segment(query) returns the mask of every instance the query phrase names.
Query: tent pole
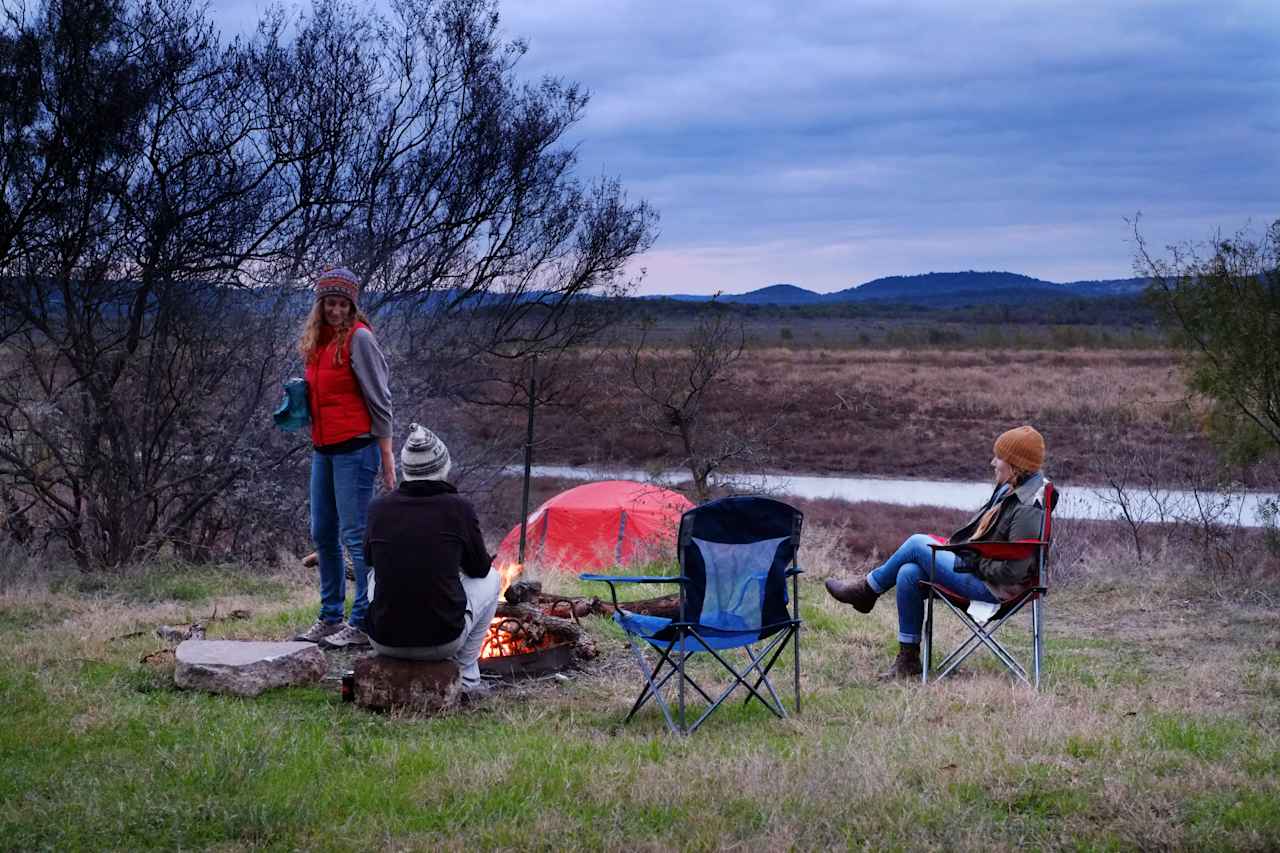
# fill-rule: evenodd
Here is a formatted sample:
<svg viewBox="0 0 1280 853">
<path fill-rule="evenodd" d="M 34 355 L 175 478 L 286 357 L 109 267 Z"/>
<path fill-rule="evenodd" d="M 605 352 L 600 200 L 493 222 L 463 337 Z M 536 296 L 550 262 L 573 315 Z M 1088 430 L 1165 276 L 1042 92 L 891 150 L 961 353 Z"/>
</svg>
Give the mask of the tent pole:
<svg viewBox="0 0 1280 853">
<path fill-rule="evenodd" d="M 527 430 L 524 457 L 522 504 L 518 558 L 519 565 L 524 565 L 525 560 L 527 533 L 527 522 L 529 510 L 529 500 L 534 431 L 534 416 L 535 408 L 537 355 L 531 357 L 528 398 Z"/>
</svg>

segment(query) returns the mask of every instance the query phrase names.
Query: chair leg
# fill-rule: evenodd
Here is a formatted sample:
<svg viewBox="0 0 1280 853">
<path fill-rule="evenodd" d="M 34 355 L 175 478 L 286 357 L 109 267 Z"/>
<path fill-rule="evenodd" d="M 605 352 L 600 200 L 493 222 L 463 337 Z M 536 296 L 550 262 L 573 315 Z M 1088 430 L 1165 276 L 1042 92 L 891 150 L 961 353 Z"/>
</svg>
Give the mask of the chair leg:
<svg viewBox="0 0 1280 853">
<path fill-rule="evenodd" d="M 795 635 L 792 641 L 794 645 L 794 680 L 795 702 L 795 713 L 800 715 L 801 709 L 800 682 L 800 625 L 795 628 Z"/>
<path fill-rule="evenodd" d="M 795 701 L 795 713 L 799 715 L 801 711 L 800 682 L 800 629 L 801 625 L 799 599 L 798 574 L 792 574 L 792 598 L 793 602 L 792 617 L 795 623 L 794 650 L 794 679 Z M 793 556 L 792 567 L 797 568 L 796 562 Z"/>
<path fill-rule="evenodd" d="M 628 721 L 651 695 L 661 710 L 669 729 L 674 733 L 683 733 L 682 728 L 677 728 L 671 714 L 667 703 L 661 695 L 661 687 L 669 679 L 670 675 L 658 682 L 654 680 L 661 669 L 664 661 L 669 661 L 670 645 L 664 652 L 660 652 L 660 660 L 651 673 L 647 660 L 637 644 L 628 638 L 628 646 L 632 651 L 646 683 L 639 698 L 624 721 Z"/>
<path fill-rule="evenodd" d="M 748 687 L 743 680 L 743 686 L 747 686 L 749 691 L 755 691 L 762 682 L 766 685 L 777 706 L 782 712 L 782 716 L 786 716 L 785 706 L 767 676 L 786 648 L 788 643 L 798 641 L 799 625 L 795 624 L 774 636 L 757 658 L 748 645 L 748 655 L 752 662 L 745 672 L 750 673 L 753 669 L 758 675 L 755 682 Z M 748 696 L 744 704 L 752 697 Z M 799 713 L 798 705 L 795 712 Z"/>
<path fill-rule="evenodd" d="M 933 603 L 934 597 L 932 588 L 926 588 L 925 605 L 925 615 L 923 627 L 922 648 L 922 683 L 927 684 L 929 680 L 929 676 L 932 660 L 932 651 Z"/>
<path fill-rule="evenodd" d="M 1037 596 L 1032 602 L 1033 659 L 1034 687 L 1038 690 L 1040 686 L 1043 658 L 1043 615 L 1041 598 Z"/>
<path fill-rule="evenodd" d="M 685 683 L 686 679 L 685 672 L 685 666 L 687 654 L 687 634 L 680 628 L 678 635 L 679 641 L 678 658 L 679 680 L 677 685 L 680 727 L 683 734 L 689 734 L 690 730 L 687 725 L 686 714 Z"/>
<path fill-rule="evenodd" d="M 756 669 L 758 672 L 760 663 L 763 659 L 763 656 L 757 657 L 749 644 L 743 647 L 748 657 L 752 661 L 752 666 L 748 669 Z M 770 695 L 778 706 L 782 707 L 781 700 L 769 680 L 763 679 L 764 686 L 768 691 Z M 744 705 L 748 704 L 753 697 L 753 693 L 748 693 L 744 699 Z M 758 678 L 754 686 L 758 687 L 762 681 Z"/>
<path fill-rule="evenodd" d="M 779 719 L 786 719 L 788 715 L 784 706 L 780 701 L 767 675 L 785 649 L 785 642 L 792 632 L 788 631 L 769 643 L 758 658 L 753 654 L 747 654 L 753 663 L 741 674 L 720 654 L 714 649 L 706 646 L 706 651 L 718 660 L 734 679 L 689 727 L 687 733 L 691 734 L 740 686 L 745 687 L 749 694 L 746 701 L 754 697 Z M 772 705 L 756 689 L 763 681 L 777 706 Z M 753 669 L 759 674 L 755 685 L 748 684 L 746 677 Z"/>
<path fill-rule="evenodd" d="M 955 668 L 974 651 L 981 640 L 980 633 L 990 637 L 1021 609 L 1021 605 L 1009 611 L 996 622 L 981 626 L 963 609 L 944 599 L 940 599 L 971 632 L 971 636 L 947 656 L 937 667 L 940 673 L 935 680 L 940 680 L 944 674 Z M 1014 661 L 1017 671 L 1026 674 L 1024 669 Z"/>
<path fill-rule="evenodd" d="M 628 714 L 624 719 L 624 723 L 629 722 L 648 700 L 654 697 L 656 693 L 660 692 L 676 673 L 675 667 L 667 657 L 660 655 L 659 659 L 647 681 Z M 664 665 L 668 666 L 667 671 L 659 679 L 658 676 L 663 670 Z"/>
<path fill-rule="evenodd" d="M 948 656 L 939 667 L 939 672 L 935 680 L 940 680 L 945 677 L 973 653 L 981 645 L 985 646 L 1016 678 L 1028 686 L 1032 686 L 1025 669 L 993 636 L 1000 627 L 1019 612 L 1025 602 L 1019 603 L 997 621 L 984 626 L 980 625 L 964 610 L 943 597 L 943 602 L 961 621 L 970 630 L 971 636 Z"/>
</svg>

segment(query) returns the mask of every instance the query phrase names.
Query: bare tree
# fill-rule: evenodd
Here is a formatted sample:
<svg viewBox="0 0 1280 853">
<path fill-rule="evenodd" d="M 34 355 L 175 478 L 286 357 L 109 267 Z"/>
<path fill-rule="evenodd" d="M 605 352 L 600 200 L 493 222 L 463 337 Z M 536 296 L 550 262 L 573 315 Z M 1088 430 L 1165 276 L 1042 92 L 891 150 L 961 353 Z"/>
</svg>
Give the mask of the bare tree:
<svg viewBox="0 0 1280 853">
<path fill-rule="evenodd" d="M 238 46 L 221 47 L 211 27 L 183 0 L 165 0 L 134 6 L 115 0 L 51 0 L 32 21 L 10 9 L 0 74 L 17 97 L 4 99 L 0 269 L 5 279 L 0 304 L 11 321 L 0 379 L 0 476 L 30 509 L 39 507 L 47 534 L 64 538 L 81 564 L 123 562 L 151 543 L 190 536 L 197 516 L 246 469 L 239 454 L 271 379 L 275 346 L 269 296 L 236 290 L 237 274 L 256 248 L 271 237 L 282 201 L 273 191 L 274 157 L 247 143 L 262 121 Z"/>
<path fill-rule="evenodd" d="M 256 50 L 276 127 L 269 140 L 277 154 L 291 163 L 285 173 L 290 195 L 306 201 L 306 225 L 296 231 L 288 256 L 288 273 L 340 258 L 366 281 L 365 308 L 380 321 L 380 335 L 394 336 L 402 356 L 418 366 L 409 379 L 414 397 L 451 395 L 469 378 L 463 368 L 485 354 L 517 360 L 563 348 L 590 337 L 612 318 L 592 297 L 621 295 L 635 285 L 627 264 L 653 242 L 655 214 L 645 203 L 630 204 L 618 181 L 602 178 L 585 188 L 573 176 L 577 153 L 559 141 L 582 115 L 589 96 L 575 84 L 547 76 L 535 85 L 520 84 L 513 71 L 526 46 L 500 42 L 496 6 L 491 0 L 394 0 L 391 21 L 369 16 L 335 0 L 320 0 L 287 44 L 288 22 L 278 15 L 264 24 Z"/>
<path fill-rule="evenodd" d="M 587 297 L 626 291 L 628 263 L 652 241 L 654 214 L 606 178 L 585 189 L 572 177 L 574 153 L 558 143 L 587 102 L 578 87 L 555 80 L 521 86 L 512 71 L 524 48 L 498 40 L 496 8 L 486 0 L 397 0 L 392 23 L 353 6 L 322 0 L 303 18 L 270 12 L 251 41 L 224 44 L 190 0 L 49 0 L 33 15 L 7 5 L 0 52 L 0 384 L 0 481 L 8 507 L 49 536 L 65 540 L 81 565 L 118 564 L 169 541 L 198 555 L 230 542 L 253 548 L 239 534 L 252 489 L 306 446 L 270 433 L 264 405 L 289 362 L 289 339 L 302 307 L 289 288 L 324 262 L 345 261 L 364 275 L 380 332 L 417 370 L 398 375 L 401 395 L 449 394 L 464 365 L 483 352 L 513 358 L 563 347 L 596 331 L 605 319 Z"/>
<path fill-rule="evenodd" d="M 649 344 L 650 326 L 644 326 L 636 343 L 625 350 L 626 372 L 639 397 L 634 416 L 637 423 L 677 443 L 680 465 L 689 471 L 698 501 L 710 499 L 713 476 L 729 464 L 755 460 L 762 454 L 779 419 L 775 417 L 763 426 L 753 426 L 734 414 L 715 408 L 714 397 L 731 395 L 736 385 L 734 367 L 743 355 L 745 339 L 742 321 L 730 308 L 713 300 L 702 312 L 682 344 L 671 348 Z"/>
</svg>

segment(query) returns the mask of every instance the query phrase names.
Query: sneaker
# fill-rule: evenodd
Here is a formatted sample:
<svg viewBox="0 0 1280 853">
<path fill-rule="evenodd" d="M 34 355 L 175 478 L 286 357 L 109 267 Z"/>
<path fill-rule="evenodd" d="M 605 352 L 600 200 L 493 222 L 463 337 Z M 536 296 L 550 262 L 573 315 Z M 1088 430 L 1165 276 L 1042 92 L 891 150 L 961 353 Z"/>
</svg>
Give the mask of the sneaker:
<svg viewBox="0 0 1280 853">
<path fill-rule="evenodd" d="M 472 704 L 481 702 L 492 694 L 493 689 L 489 684 L 482 681 L 477 681 L 473 683 L 462 680 L 460 686 L 459 699 L 462 704 Z"/>
<path fill-rule="evenodd" d="M 299 641 L 317 643 L 329 636 L 337 634 L 347 627 L 343 621 L 330 623 L 317 619 L 315 623 L 305 631 L 294 636 L 294 641 Z"/>
<path fill-rule="evenodd" d="M 351 625 L 346 625 L 339 631 L 322 639 L 320 645 L 327 648 L 343 648 L 351 646 L 370 646 L 370 639 L 364 631 Z"/>
</svg>

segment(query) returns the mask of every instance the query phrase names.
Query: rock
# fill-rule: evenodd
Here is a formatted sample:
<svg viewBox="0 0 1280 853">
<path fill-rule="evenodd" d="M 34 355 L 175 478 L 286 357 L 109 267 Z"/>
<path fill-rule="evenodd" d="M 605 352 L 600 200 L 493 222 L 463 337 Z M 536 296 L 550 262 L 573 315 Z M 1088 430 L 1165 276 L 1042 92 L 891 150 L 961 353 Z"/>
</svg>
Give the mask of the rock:
<svg viewBox="0 0 1280 853">
<path fill-rule="evenodd" d="M 188 640 L 181 643 L 176 650 L 175 681 L 179 687 L 250 697 L 274 687 L 318 682 L 326 672 L 325 654 L 314 644 L 302 642 L 271 642 L 216 640 Z"/>
<path fill-rule="evenodd" d="M 180 643 L 187 640 L 203 640 L 205 636 L 205 626 L 199 622 L 186 626 L 159 625 L 155 630 L 155 635 L 166 642 L 175 643 Z"/>
<path fill-rule="evenodd" d="M 360 706 L 376 710 L 401 709 L 430 714 L 449 708 L 457 702 L 460 690 L 459 669 L 453 661 L 411 661 L 373 655 L 355 660 L 355 700 Z"/>
</svg>

